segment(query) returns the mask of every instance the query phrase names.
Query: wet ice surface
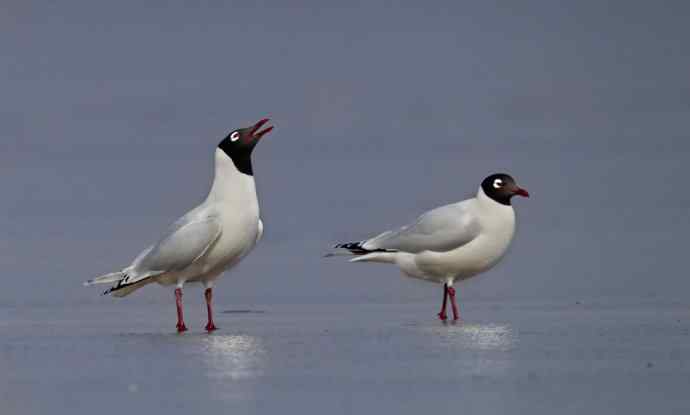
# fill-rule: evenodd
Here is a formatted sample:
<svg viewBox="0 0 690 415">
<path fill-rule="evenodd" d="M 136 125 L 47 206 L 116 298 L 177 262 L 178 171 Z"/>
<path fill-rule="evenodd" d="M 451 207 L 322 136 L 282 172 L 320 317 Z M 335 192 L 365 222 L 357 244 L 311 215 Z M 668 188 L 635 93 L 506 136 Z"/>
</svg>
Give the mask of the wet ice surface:
<svg viewBox="0 0 690 415">
<path fill-rule="evenodd" d="M 464 302 L 462 310 L 467 323 L 447 326 L 433 319 L 437 304 L 304 306 L 258 305 L 218 306 L 217 323 L 222 330 L 210 335 L 200 332 L 204 322 L 201 310 L 189 310 L 187 321 L 192 331 L 180 336 L 174 333 L 174 310 L 169 306 L 120 306 L 116 303 L 72 309 L 64 307 L 0 308 L 0 405 L 2 414 L 81 413 L 117 414 L 130 413 L 170 414 L 195 413 L 382 413 L 424 414 L 457 412 L 487 414 L 500 413 L 690 413 L 690 306 L 683 304 L 657 304 L 653 301 L 601 301 L 596 303 Z"/>
</svg>

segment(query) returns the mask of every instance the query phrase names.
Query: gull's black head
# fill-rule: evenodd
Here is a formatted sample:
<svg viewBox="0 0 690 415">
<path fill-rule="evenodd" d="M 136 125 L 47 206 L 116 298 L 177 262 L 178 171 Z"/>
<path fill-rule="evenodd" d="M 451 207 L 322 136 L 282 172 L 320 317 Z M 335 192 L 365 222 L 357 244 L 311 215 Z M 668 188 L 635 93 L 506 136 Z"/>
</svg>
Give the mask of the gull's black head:
<svg viewBox="0 0 690 415">
<path fill-rule="evenodd" d="M 509 174 L 493 174 L 485 178 L 481 183 L 481 187 L 486 195 L 495 201 L 504 205 L 511 205 L 511 198 L 516 195 L 524 197 L 529 197 L 529 193 L 524 189 L 520 188 Z"/>
<path fill-rule="evenodd" d="M 230 133 L 220 142 L 218 146 L 226 155 L 232 159 L 237 169 L 244 174 L 253 175 L 251 160 L 251 154 L 258 141 L 266 134 L 271 131 L 274 127 L 270 126 L 260 131 L 261 127 L 267 123 L 270 119 L 262 119 L 252 126 L 235 130 Z"/>
</svg>

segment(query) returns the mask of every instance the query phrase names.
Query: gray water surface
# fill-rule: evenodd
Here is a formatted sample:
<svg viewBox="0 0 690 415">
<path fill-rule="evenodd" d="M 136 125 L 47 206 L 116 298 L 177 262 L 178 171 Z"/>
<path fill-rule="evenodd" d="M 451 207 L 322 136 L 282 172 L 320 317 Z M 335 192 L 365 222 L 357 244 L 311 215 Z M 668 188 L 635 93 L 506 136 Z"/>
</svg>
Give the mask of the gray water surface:
<svg viewBox="0 0 690 415">
<path fill-rule="evenodd" d="M 90 413 L 108 414 L 139 413 L 162 414 L 203 413 L 377 413 L 381 414 L 500 413 L 690 413 L 690 307 L 684 304 L 657 304 L 652 300 L 601 300 L 595 303 L 499 302 L 463 302 L 463 324 L 444 324 L 434 319 L 437 304 L 378 305 L 374 304 L 328 305 L 218 305 L 217 323 L 222 329 L 210 335 L 203 333 L 204 314 L 198 304 L 187 308 L 187 322 L 192 331 L 181 335 L 174 333 L 174 306 L 122 306 L 115 303 L 69 308 L 59 306 L 0 308 L 0 402 L 3 414 Z"/>
</svg>

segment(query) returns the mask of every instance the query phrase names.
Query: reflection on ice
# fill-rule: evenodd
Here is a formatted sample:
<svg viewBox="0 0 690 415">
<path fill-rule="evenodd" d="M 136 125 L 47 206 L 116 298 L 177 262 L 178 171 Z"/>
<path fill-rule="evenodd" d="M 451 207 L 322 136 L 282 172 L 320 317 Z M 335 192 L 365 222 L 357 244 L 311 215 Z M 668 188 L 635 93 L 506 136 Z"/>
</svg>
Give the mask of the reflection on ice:
<svg viewBox="0 0 690 415">
<path fill-rule="evenodd" d="M 470 346 L 482 350 L 506 350 L 515 342 L 515 338 L 509 326 L 505 325 L 468 325 L 460 327 L 460 337 Z"/>
<path fill-rule="evenodd" d="M 230 378 L 234 380 L 255 377 L 262 371 L 265 352 L 259 338 L 245 335 L 214 335 L 205 336 L 204 343 L 205 351 L 204 360 L 209 368 L 208 376 L 213 378 L 224 379 Z"/>
<path fill-rule="evenodd" d="M 433 328 L 434 338 L 437 346 L 448 350 L 453 357 L 447 362 L 456 368 L 461 373 L 469 373 L 473 375 L 496 375 L 503 374 L 510 370 L 515 363 L 510 352 L 517 343 L 517 335 L 509 325 L 489 324 L 485 325 L 477 324 L 459 324 Z"/>
<path fill-rule="evenodd" d="M 450 345 L 459 346 L 463 348 L 478 350 L 496 351 L 507 350 L 517 342 L 516 336 L 509 325 L 500 325 L 490 324 L 486 325 L 468 324 L 459 324 L 455 326 L 434 327 L 432 330 L 438 336 L 442 343 L 446 343 Z"/>
</svg>

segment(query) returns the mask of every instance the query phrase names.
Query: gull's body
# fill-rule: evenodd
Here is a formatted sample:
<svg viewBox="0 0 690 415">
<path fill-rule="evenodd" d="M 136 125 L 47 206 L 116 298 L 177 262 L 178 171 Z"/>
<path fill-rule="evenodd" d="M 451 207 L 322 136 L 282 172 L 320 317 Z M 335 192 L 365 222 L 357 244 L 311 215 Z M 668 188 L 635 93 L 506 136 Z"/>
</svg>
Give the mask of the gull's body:
<svg viewBox="0 0 690 415">
<path fill-rule="evenodd" d="M 513 238 L 515 230 L 515 213 L 510 201 L 513 195 L 528 196 L 527 192 L 517 186 L 510 176 L 502 174 L 486 177 L 474 198 L 436 208 L 423 214 L 413 223 L 393 231 L 387 231 L 363 241 L 335 245 L 340 251 L 330 255 L 336 255 L 342 252 L 356 256 L 350 262 L 378 262 L 395 264 L 405 275 L 444 284 L 444 302 L 439 317 L 445 320 L 446 294 L 450 295 L 454 310 L 454 318 L 458 318 L 453 285 L 455 281 L 467 279 L 490 269 L 504 256 Z"/>
<path fill-rule="evenodd" d="M 116 283 L 105 293 L 118 297 L 124 296 L 144 286 L 154 282 L 163 285 L 174 285 L 178 311 L 178 331 L 186 331 L 186 326 L 183 319 L 181 296 L 184 284 L 188 282 L 201 282 L 206 289 L 205 295 L 208 307 L 208 322 L 206 329 L 210 331 L 216 328 L 212 319 L 211 301 L 214 282 L 223 272 L 236 264 L 251 251 L 261 236 L 263 230 L 251 161 L 251 151 L 258 140 L 273 127 L 260 131 L 257 130 L 269 120 L 262 120 L 253 127 L 234 131 L 225 138 L 214 152 L 215 171 L 214 180 L 208 195 L 204 202 L 190 211 L 172 225 L 160 240 L 146 249 L 127 267 L 120 271 L 89 280 L 86 285 L 98 283 Z"/>
<path fill-rule="evenodd" d="M 364 242 L 362 247 L 375 252 L 354 258 L 353 262 L 366 261 L 395 263 L 407 276 L 443 283 L 448 283 L 469 278 L 487 270 L 497 263 L 505 253 L 513 238 L 515 227 L 515 214 L 512 207 L 499 204 L 488 198 L 480 188 L 476 197 L 456 203 L 439 207 L 424 214 L 413 224 L 391 233 L 385 233 Z M 396 250 L 392 252 L 376 251 L 381 249 Z"/>
<path fill-rule="evenodd" d="M 164 285 L 182 285 L 187 282 L 201 282 L 209 286 L 227 269 L 239 262 L 254 247 L 262 232 L 258 201 L 253 177 L 239 172 L 235 167 L 231 159 L 220 149 L 216 149 L 215 156 L 216 169 L 214 182 L 207 198 L 204 202 L 186 214 L 171 226 L 167 235 L 156 244 L 144 251 L 145 255 L 125 271 L 133 280 L 139 280 L 143 277 L 150 277 L 147 282 L 154 282 Z M 125 288 L 111 291 L 113 296 L 124 296 Z M 164 272 L 160 272 L 162 268 L 166 268 Z M 161 261 L 163 266 L 157 265 Z"/>
</svg>

